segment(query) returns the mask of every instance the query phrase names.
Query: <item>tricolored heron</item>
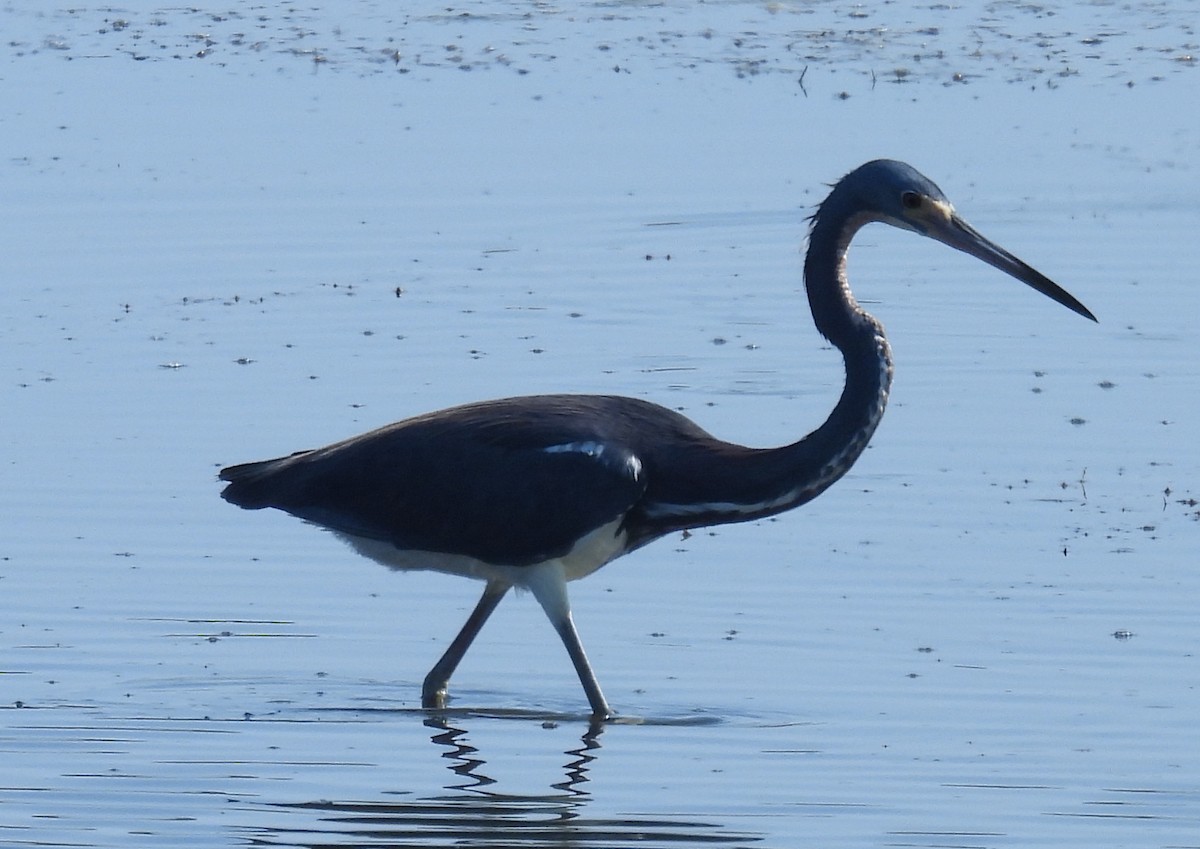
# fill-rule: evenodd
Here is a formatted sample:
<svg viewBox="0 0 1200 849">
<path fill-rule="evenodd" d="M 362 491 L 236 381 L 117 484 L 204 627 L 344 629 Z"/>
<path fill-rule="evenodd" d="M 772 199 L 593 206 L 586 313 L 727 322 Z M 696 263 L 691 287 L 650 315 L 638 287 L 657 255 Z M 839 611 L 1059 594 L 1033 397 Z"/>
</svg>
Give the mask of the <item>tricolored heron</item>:
<svg viewBox="0 0 1200 849">
<path fill-rule="evenodd" d="M 905 163 L 880 159 L 863 165 L 839 180 L 812 217 L 804 269 L 805 287 L 816 328 L 843 354 L 847 382 L 828 420 L 799 441 L 777 448 L 752 448 L 719 440 L 679 413 L 637 398 L 589 395 L 546 395 L 486 401 L 417 416 L 323 448 L 222 469 L 225 500 L 248 509 L 274 507 L 329 530 L 364 555 L 394 569 L 428 569 L 484 580 L 483 595 L 457 636 L 423 681 L 422 702 L 425 708 L 445 707 L 449 678 L 489 616 L 512 586 L 532 591 L 564 643 L 596 718 L 612 717 L 573 623 L 566 583 L 587 576 L 614 559 L 669 533 L 722 523 L 744 522 L 790 510 L 816 497 L 846 473 L 865 448 L 884 412 L 894 367 L 882 324 L 859 306 L 850 290 L 844 266 L 851 239 L 863 225 L 878 221 L 928 236 L 985 261 L 1094 322 L 1092 313 L 1062 288 L 967 225 L 935 184 Z"/>
</svg>

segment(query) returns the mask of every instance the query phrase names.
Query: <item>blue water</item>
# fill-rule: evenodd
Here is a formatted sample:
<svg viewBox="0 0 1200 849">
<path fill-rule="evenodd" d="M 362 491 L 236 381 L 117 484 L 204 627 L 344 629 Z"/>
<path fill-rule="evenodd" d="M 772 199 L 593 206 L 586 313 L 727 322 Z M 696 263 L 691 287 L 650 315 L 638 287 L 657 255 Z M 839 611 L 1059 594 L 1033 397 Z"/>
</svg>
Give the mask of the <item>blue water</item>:
<svg viewBox="0 0 1200 849">
<path fill-rule="evenodd" d="M 478 4 L 396 12 L 369 4 L 223 10 L 154 7 L 1 10 L 0 467 L 0 844 L 9 845 L 1192 846 L 1200 823 L 1200 770 L 1190 749 L 1199 717 L 1196 605 L 1200 599 L 1194 339 L 1197 203 L 1194 37 L 1180 8 L 1083 5 L 932 9 L 912 5 Z M 1077 294 L 1101 319 L 1094 326 L 972 260 L 901 232 L 869 227 L 856 241 L 849 272 L 861 301 L 887 323 L 898 361 L 893 401 L 871 447 L 850 476 L 800 512 L 659 542 L 571 587 L 578 627 L 609 699 L 626 720 L 589 737 L 585 701 L 561 646 L 531 597 L 506 598 L 452 681 L 453 711 L 435 717 L 418 710 L 420 680 L 473 605 L 478 587 L 439 575 L 392 575 L 289 516 L 238 512 L 217 498 L 219 466 L 319 445 L 405 416 L 476 398 L 547 391 L 622 392 L 680 408 L 717 435 L 760 446 L 790 441 L 822 421 L 840 390 L 839 360 L 812 328 L 798 284 L 804 222 L 828 181 L 877 155 L 907 159 L 934 178 L 975 226 Z"/>
</svg>

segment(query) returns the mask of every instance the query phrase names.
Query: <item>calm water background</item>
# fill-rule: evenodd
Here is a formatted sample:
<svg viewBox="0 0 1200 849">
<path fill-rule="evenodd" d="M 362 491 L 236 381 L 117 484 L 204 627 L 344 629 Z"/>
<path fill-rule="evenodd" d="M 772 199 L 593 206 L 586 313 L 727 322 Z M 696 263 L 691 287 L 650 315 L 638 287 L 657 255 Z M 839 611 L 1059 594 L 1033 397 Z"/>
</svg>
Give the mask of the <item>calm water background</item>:
<svg viewBox="0 0 1200 849">
<path fill-rule="evenodd" d="M 9 5 L 0 10 L 0 469 L 0 844 L 16 846 L 1127 846 L 1200 847 L 1200 568 L 1200 370 L 1196 365 L 1198 189 L 1197 35 L 1188 4 L 990 4 L 980 11 L 915 3 L 464 4 L 207 7 Z M 804 220 L 830 180 L 877 155 L 909 160 L 935 179 L 976 226 L 1070 289 L 1101 317 L 1096 327 L 961 255 L 883 227 L 861 233 L 850 267 L 859 297 L 888 324 L 899 366 L 892 406 L 870 450 L 846 479 L 815 503 L 779 519 L 664 540 L 571 587 L 580 629 L 610 701 L 630 720 L 585 740 L 584 699 L 561 647 L 532 598 L 506 600 L 454 678 L 455 710 L 431 717 L 418 709 L 420 680 L 475 601 L 477 586 L 437 575 L 391 575 L 287 516 L 235 511 L 217 497 L 218 466 L 314 446 L 405 416 L 476 398 L 547 391 L 623 392 L 680 408 L 722 437 L 764 446 L 792 440 L 820 422 L 840 391 L 840 361 L 813 330 L 798 286 Z"/>
</svg>

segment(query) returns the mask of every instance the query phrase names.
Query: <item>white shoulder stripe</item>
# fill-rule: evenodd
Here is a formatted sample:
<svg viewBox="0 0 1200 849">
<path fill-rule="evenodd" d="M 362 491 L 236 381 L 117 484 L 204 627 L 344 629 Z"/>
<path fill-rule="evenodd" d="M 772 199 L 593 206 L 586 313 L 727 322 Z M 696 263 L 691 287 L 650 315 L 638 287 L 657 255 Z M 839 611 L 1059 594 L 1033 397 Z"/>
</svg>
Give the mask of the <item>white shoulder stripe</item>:
<svg viewBox="0 0 1200 849">
<path fill-rule="evenodd" d="M 542 449 L 545 453 L 581 453 L 594 458 L 598 458 L 602 456 L 606 446 L 602 443 L 594 441 L 584 441 L 580 442 L 572 442 L 549 446 Z"/>
<path fill-rule="evenodd" d="M 589 440 L 548 446 L 540 450 L 547 454 L 573 453 L 582 454 L 593 459 L 602 460 L 608 446 L 600 442 Z M 636 455 L 626 453 L 621 464 L 625 472 L 634 480 L 641 478 L 642 468 L 642 463 Z"/>
</svg>

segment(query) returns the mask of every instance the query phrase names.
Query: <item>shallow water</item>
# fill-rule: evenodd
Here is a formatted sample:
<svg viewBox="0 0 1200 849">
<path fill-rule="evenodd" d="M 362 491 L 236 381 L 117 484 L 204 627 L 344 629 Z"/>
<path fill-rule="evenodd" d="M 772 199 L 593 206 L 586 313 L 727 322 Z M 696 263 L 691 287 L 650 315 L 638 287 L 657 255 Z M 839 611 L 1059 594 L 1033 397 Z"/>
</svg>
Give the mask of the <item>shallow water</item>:
<svg viewBox="0 0 1200 849">
<path fill-rule="evenodd" d="M 991 5 L 983 15 L 891 3 L 881 11 L 835 4 L 479 4 L 397 14 L 373 3 L 331 8 L 2 10 L 0 381 L 0 843 L 7 845 L 1196 846 L 1200 813 L 1197 513 L 1196 194 L 1195 33 L 1177 6 Z M 404 416 L 476 398 L 547 391 L 621 392 L 679 407 L 716 434 L 762 446 L 793 439 L 822 420 L 840 388 L 839 361 L 812 329 L 798 286 L 803 221 L 828 181 L 875 155 L 907 159 L 932 176 L 977 227 L 1073 291 L 1101 318 L 1094 326 L 966 258 L 902 233 L 871 227 L 856 240 L 850 271 L 861 300 L 887 322 L 899 365 L 892 403 L 870 450 L 843 482 L 793 515 L 661 541 L 571 587 L 581 634 L 620 721 L 594 734 L 571 665 L 532 598 L 506 599 L 454 678 L 451 711 L 418 711 L 420 680 L 475 601 L 476 586 L 434 575 L 391 575 L 287 516 L 235 511 L 217 497 L 217 467 L 321 444 Z"/>
</svg>

